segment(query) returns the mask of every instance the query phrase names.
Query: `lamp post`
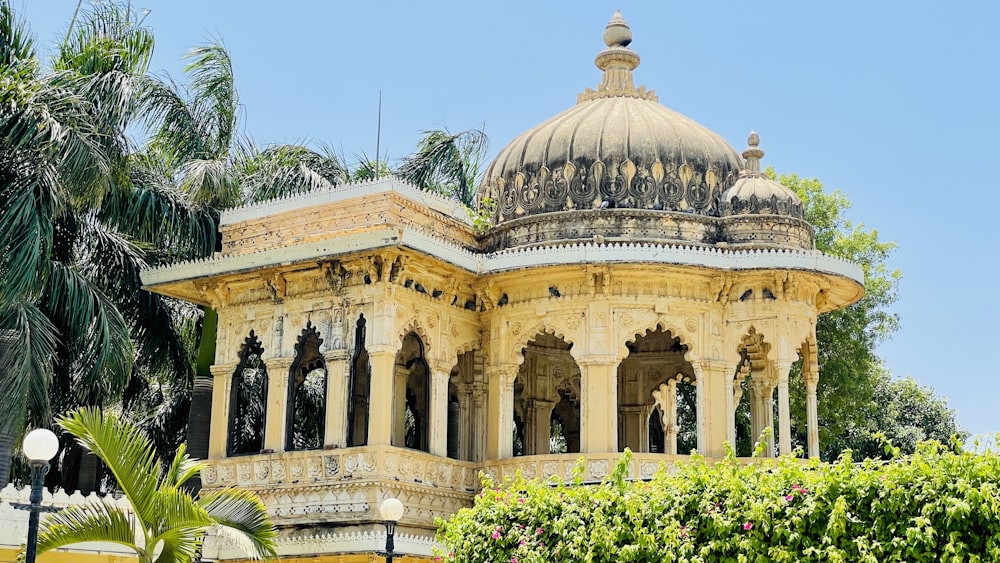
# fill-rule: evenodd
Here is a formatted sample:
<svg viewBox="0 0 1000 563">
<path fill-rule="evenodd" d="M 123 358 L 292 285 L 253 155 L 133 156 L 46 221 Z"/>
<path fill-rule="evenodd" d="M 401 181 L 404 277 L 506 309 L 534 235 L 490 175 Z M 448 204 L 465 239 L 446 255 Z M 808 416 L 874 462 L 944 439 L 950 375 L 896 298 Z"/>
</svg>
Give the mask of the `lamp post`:
<svg viewBox="0 0 1000 563">
<path fill-rule="evenodd" d="M 392 563 L 394 555 L 394 534 L 397 523 L 404 512 L 404 506 L 401 501 L 396 498 L 390 497 L 381 502 L 379 511 L 387 530 L 386 549 L 384 553 L 386 559 L 386 563 Z"/>
<path fill-rule="evenodd" d="M 26 505 L 19 503 L 14 506 L 18 508 L 30 511 L 25 563 L 35 563 L 36 546 L 40 511 L 54 511 L 41 505 L 43 480 L 49 469 L 49 461 L 58 453 L 59 445 L 57 436 L 51 431 L 47 429 L 34 429 L 25 436 L 22 446 L 23 453 L 28 460 L 31 470 L 31 488 L 29 500 L 30 504 Z"/>
</svg>

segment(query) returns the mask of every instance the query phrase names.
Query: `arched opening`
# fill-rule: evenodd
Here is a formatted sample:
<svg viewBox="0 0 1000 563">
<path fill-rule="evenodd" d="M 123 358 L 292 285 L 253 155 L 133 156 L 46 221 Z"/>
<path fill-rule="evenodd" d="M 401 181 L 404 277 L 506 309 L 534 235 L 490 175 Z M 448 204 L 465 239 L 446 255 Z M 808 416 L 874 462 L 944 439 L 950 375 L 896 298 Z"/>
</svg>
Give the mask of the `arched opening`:
<svg viewBox="0 0 1000 563">
<path fill-rule="evenodd" d="M 539 455 L 553 453 L 578 453 L 580 449 L 580 400 L 581 372 L 570 352 L 571 345 L 561 338 L 547 333 L 539 333 L 521 350 L 525 360 L 520 367 L 514 389 L 514 410 L 515 426 L 514 455 Z"/>
<path fill-rule="evenodd" d="M 347 443 L 349 447 L 366 445 L 368 436 L 369 403 L 371 380 L 371 369 L 365 342 L 365 330 L 366 322 L 364 315 L 360 315 L 356 325 L 354 345 L 354 352 L 350 369 Z"/>
<path fill-rule="evenodd" d="M 326 410 L 327 374 L 326 366 L 320 348 L 323 341 L 315 327 L 308 323 L 295 345 L 296 356 L 290 368 L 288 389 L 286 450 L 304 450 L 319 449 L 324 447 Z"/>
<path fill-rule="evenodd" d="M 403 338 L 402 347 L 396 358 L 393 396 L 394 400 L 394 408 L 393 445 L 425 451 L 429 451 L 429 411 L 430 371 L 424 353 L 424 344 L 416 332 L 410 332 Z"/>
<path fill-rule="evenodd" d="M 736 409 L 737 454 L 742 456 L 751 455 L 759 442 L 763 445 L 762 457 L 773 457 L 776 452 L 775 447 L 776 439 L 775 412 L 776 404 L 774 397 L 778 381 L 775 365 L 768 357 L 771 345 L 751 326 L 747 333 L 742 337 L 739 349 L 741 360 L 735 376 L 734 394 L 739 393 Z M 748 439 L 744 442 L 741 438 L 741 427 L 749 427 Z"/>
<path fill-rule="evenodd" d="M 264 448 L 264 439 L 268 377 L 265 364 L 262 359 L 264 349 L 252 329 L 240 349 L 238 356 L 240 360 L 233 375 L 230 392 L 229 427 L 227 442 L 227 455 L 234 456 L 260 453 Z"/>
<path fill-rule="evenodd" d="M 663 453 L 688 453 L 697 445 L 696 413 L 697 406 L 693 366 L 684 358 L 689 348 L 668 330 L 658 327 L 625 344 L 630 352 L 618 367 L 618 444 L 621 451 L 628 447 L 633 451 Z"/>
</svg>

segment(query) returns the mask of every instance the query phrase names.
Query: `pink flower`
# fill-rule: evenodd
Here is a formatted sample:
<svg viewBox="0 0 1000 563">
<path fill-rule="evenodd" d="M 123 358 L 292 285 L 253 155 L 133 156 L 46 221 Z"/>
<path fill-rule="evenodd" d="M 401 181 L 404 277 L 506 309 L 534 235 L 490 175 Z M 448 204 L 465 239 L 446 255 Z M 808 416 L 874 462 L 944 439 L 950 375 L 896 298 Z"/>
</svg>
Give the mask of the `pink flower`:
<svg viewBox="0 0 1000 563">
<path fill-rule="evenodd" d="M 493 531 L 492 536 L 493 540 L 498 540 L 500 537 L 502 530 L 502 528 L 498 527 Z"/>
<path fill-rule="evenodd" d="M 785 497 L 785 501 L 788 502 L 792 501 L 793 500 L 793 496 L 791 495 L 786 495 Z"/>
<path fill-rule="evenodd" d="M 512 557 L 510 561 L 512 562 L 510 563 L 517 563 L 517 559 L 516 557 Z"/>
<path fill-rule="evenodd" d="M 752 529 L 753 525 L 752 523 L 748 521 L 743 525 L 743 529 L 746 531 L 750 531 Z"/>
<path fill-rule="evenodd" d="M 525 547 L 526 543 L 524 540 L 521 540 L 519 544 L 519 546 L 523 547 L 524 545 Z"/>
<path fill-rule="evenodd" d="M 536 535 L 541 535 L 543 532 L 543 530 L 540 526 L 536 531 Z"/>
</svg>

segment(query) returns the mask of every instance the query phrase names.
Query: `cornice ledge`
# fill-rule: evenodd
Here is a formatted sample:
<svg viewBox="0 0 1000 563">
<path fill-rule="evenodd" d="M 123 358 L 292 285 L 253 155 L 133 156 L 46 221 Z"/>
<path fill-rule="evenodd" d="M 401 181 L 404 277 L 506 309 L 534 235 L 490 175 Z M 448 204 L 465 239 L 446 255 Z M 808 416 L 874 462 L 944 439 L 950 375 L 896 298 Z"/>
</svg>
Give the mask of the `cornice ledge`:
<svg viewBox="0 0 1000 563">
<path fill-rule="evenodd" d="M 600 244 L 588 242 L 562 244 L 543 247 L 508 249 L 484 256 L 484 268 L 480 273 L 493 273 L 537 266 L 567 264 L 639 262 L 700 266 L 728 270 L 738 270 L 780 268 L 824 272 L 848 278 L 863 284 L 864 276 L 861 267 L 849 261 L 813 250 L 773 249 L 735 250 L 700 246 L 652 243 L 627 243 L 621 242 Z"/>
<path fill-rule="evenodd" d="M 443 238 L 408 227 L 384 226 L 357 233 L 349 234 L 330 239 L 296 244 L 239 255 L 216 256 L 154 267 L 140 272 L 143 285 L 150 286 L 253 270 L 278 265 L 321 259 L 356 252 L 394 246 L 405 246 L 438 258 L 471 272 L 479 272 L 482 256 Z"/>
<path fill-rule="evenodd" d="M 381 178 L 332 186 L 328 188 L 264 201 L 224 211 L 220 214 L 220 226 L 258 219 L 284 212 L 386 192 L 395 192 L 463 223 L 471 225 L 470 220 L 463 204 L 459 202 L 428 190 L 421 189 L 392 175 Z"/>
</svg>

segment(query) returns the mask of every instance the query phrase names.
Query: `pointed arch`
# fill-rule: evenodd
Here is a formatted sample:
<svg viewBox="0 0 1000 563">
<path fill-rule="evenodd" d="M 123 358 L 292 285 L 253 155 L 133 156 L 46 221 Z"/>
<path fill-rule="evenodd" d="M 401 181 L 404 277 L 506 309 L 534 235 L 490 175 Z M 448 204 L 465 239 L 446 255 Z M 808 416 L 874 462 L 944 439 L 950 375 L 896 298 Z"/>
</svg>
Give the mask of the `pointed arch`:
<svg viewBox="0 0 1000 563">
<path fill-rule="evenodd" d="M 347 431 L 347 447 L 367 445 L 368 439 L 371 381 L 371 368 L 368 353 L 366 347 L 366 320 L 363 314 L 360 314 L 355 326 L 354 351 L 350 366 L 347 413 L 348 418 Z"/>
<path fill-rule="evenodd" d="M 657 332 L 668 333 L 674 338 L 679 340 L 684 346 L 685 361 L 692 361 L 692 348 L 694 340 L 688 336 L 686 331 L 661 315 L 653 322 L 644 324 L 634 323 L 620 334 L 629 335 L 619 345 L 619 358 L 623 359 L 628 356 L 634 346 L 636 341 Z"/>
<path fill-rule="evenodd" d="M 262 359 L 264 348 L 252 329 L 245 339 L 238 353 L 239 362 L 233 375 L 230 387 L 229 414 L 227 441 L 227 456 L 256 454 L 263 450 L 266 419 L 266 411 L 268 380 L 266 365 Z"/>
<path fill-rule="evenodd" d="M 425 451 L 431 450 L 429 444 L 431 376 L 430 367 L 427 360 L 425 343 L 417 331 L 413 330 L 402 337 L 400 350 L 396 357 L 393 390 L 393 422 L 392 445 Z"/>
<path fill-rule="evenodd" d="M 325 443 L 325 425 L 327 381 L 327 368 L 320 348 L 324 340 L 317 329 L 308 321 L 295 345 L 295 358 L 290 368 L 288 377 L 286 409 L 286 451 L 320 449 Z"/>
<path fill-rule="evenodd" d="M 397 338 L 402 345 L 405 339 L 411 334 L 416 335 L 420 340 L 423 352 L 425 354 L 432 349 L 431 340 L 427 331 L 418 319 L 414 317 L 397 332 Z"/>
<path fill-rule="evenodd" d="M 512 321 L 510 328 L 511 332 L 515 337 L 508 352 L 503 358 L 514 358 L 518 364 L 523 363 L 524 359 L 523 351 L 538 335 L 543 334 L 557 338 L 567 343 L 571 351 L 576 341 L 574 332 L 553 322 L 552 319 L 547 318 L 524 330 L 519 321 Z"/>
</svg>

